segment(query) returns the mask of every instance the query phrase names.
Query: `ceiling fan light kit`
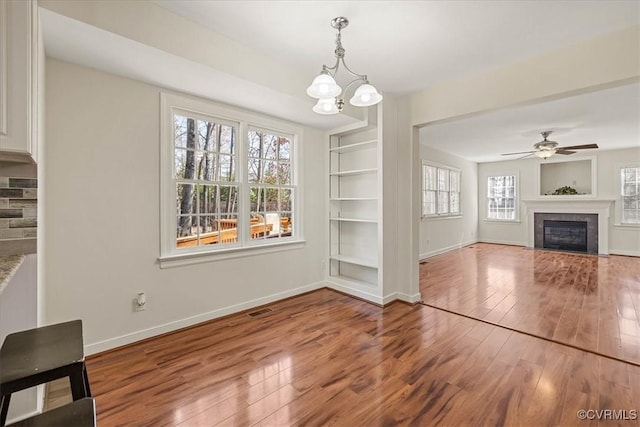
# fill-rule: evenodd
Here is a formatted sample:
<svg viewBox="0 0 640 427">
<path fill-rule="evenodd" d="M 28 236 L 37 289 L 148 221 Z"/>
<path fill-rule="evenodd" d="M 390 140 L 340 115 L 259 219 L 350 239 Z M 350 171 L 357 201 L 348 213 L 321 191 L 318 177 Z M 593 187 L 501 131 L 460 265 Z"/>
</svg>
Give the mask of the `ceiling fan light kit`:
<svg viewBox="0 0 640 427">
<path fill-rule="evenodd" d="M 306 91 L 309 96 L 319 100 L 313 108 L 314 112 L 327 115 L 336 114 L 342 111 L 344 104 L 344 98 L 338 97 L 343 93 L 343 89 L 338 85 L 335 79 L 341 64 L 348 73 L 355 78 L 345 86 L 344 93 L 357 83 L 361 83 L 350 100 L 350 104 L 359 107 L 366 107 L 374 105 L 382 101 L 383 97 L 374 86 L 370 84 L 366 75 L 353 72 L 346 64 L 344 60 L 345 50 L 341 43 L 341 30 L 347 27 L 349 23 L 348 19 L 344 17 L 336 17 L 331 22 L 331 26 L 338 30 L 336 41 L 335 55 L 336 59 L 334 66 L 330 67 L 323 65 L 321 73 L 316 77 Z"/>
<path fill-rule="evenodd" d="M 558 147 L 559 144 L 555 141 L 551 141 L 547 139 L 552 132 L 553 131 L 544 131 L 540 133 L 544 139 L 534 145 L 534 150 L 525 152 L 505 153 L 501 155 L 505 156 L 510 155 L 527 154 L 520 159 L 522 159 L 533 155 L 544 160 L 556 154 L 569 155 L 577 152 L 572 150 L 591 149 L 598 149 L 598 144 L 590 144 L 562 147 Z"/>
</svg>

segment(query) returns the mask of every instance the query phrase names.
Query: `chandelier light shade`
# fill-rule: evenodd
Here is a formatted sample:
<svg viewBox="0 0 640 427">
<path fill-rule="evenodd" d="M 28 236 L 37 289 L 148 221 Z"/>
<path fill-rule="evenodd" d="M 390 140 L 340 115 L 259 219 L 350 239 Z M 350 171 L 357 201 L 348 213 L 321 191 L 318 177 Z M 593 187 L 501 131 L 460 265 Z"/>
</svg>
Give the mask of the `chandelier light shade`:
<svg viewBox="0 0 640 427">
<path fill-rule="evenodd" d="M 358 87 L 355 92 L 353 97 L 350 99 L 350 103 L 355 106 L 361 107 L 365 107 L 377 104 L 382 100 L 382 95 L 379 94 L 374 86 L 365 83 Z"/>
<path fill-rule="evenodd" d="M 320 114 L 330 115 L 339 113 L 335 98 L 327 98 L 323 99 L 319 99 L 315 106 L 314 106 L 312 110 L 317 113 Z"/>
<path fill-rule="evenodd" d="M 335 79 L 341 64 L 354 79 L 345 86 L 344 95 L 353 85 L 360 84 L 349 102 L 355 106 L 362 107 L 366 107 L 374 105 L 382 101 L 383 97 L 374 86 L 370 84 L 366 75 L 356 73 L 349 69 L 344 60 L 345 50 L 341 43 L 341 30 L 347 27 L 349 23 L 348 19 L 344 17 L 336 17 L 331 22 L 331 26 L 338 30 L 335 53 L 336 59 L 335 64 L 331 67 L 323 65 L 321 73 L 316 77 L 307 89 L 307 94 L 312 97 L 318 99 L 317 104 L 313 107 L 313 111 L 320 114 L 336 114 L 342 111 L 344 104 L 344 98 L 339 97 L 343 92 L 342 88 L 337 84 Z"/>
<path fill-rule="evenodd" d="M 312 83 L 307 89 L 307 94 L 313 98 L 322 99 L 330 98 L 338 96 L 342 91 L 341 87 L 337 84 L 334 78 L 328 73 L 322 73 L 315 78 Z"/>
</svg>

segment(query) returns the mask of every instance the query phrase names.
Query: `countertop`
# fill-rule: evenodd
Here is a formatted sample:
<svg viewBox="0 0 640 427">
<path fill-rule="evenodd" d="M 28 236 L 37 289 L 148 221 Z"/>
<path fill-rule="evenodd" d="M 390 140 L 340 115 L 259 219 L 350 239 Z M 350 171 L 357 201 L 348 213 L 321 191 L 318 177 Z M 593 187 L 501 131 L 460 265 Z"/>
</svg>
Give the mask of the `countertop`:
<svg viewBox="0 0 640 427">
<path fill-rule="evenodd" d="M 24 260 L 26 255 L 11 255 L 9 256 L 0 256 L 0 294 L 2 293 L 9 282 Z"/>
</svg>

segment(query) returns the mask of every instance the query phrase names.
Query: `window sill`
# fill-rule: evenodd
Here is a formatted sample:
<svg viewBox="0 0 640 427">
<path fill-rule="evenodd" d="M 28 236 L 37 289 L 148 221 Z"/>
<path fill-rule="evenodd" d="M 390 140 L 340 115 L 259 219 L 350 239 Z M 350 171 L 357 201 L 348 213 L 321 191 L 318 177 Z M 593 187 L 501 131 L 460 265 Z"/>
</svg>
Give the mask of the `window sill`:
<svg viewBox="0 0 640 427">
<path fill-rule="evenodd" d="M 246 247 L 215 251 L 179 254 L 162 256 L 157 259 L 161 269 L 184 266 L 202 263 L 220 261 L 230 259 L 254 256 L 283 251 L 300 249 L 304 247 L 306 240 L 295 240 L 297 241 L 282 242 L 264 245 Z"/>
<path fill-rule="evenodd" d="M 625 229 L 640 230 L 640 223 L 636 224 L 628 223 L 618 223 L 613 225 L 616 228 Z"/>
<path fill-rule="evenodd" d="M 486 218 L 482 220 L 485 222 L 501 223 L 514 224 L 519 224 L 522 222 L 518 219 L 514 220 L 500 219 L 490 219 Z"/>
<path fill-rule="evenodd" d="M 460 219 L 464 216 L 460 214 L 458 215 L 433 215 L 423 216 L 421 217 L 422 221 L 435 220 L 459 219 Z"/>
</svg>

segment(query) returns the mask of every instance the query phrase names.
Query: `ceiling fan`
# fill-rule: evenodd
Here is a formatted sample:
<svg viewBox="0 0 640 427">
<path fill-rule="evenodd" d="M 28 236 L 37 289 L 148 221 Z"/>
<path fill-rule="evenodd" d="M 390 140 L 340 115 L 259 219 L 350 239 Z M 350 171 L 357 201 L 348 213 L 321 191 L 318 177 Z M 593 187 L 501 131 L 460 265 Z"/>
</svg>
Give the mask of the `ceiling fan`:
<svg viewBox="0 0 640 427">
<path fill-rule="evenodd" d="M 535 144 L 534 145 L 534 150 L 525 152 L 505 153 L 501 155 L 505 156 L 510 155 L 527 154 L 520 158 L 525 158 L 534 155 L 542 159 L 546 159 L 556 154 L 570 155 L 576 153 L 572 150 L 591 149 L 595 149 L 599 148 L 597 144 L 589 144 L 573 146 L 558 147 L 558 142 L 547 140 L 548 137 L 553 131 L 545 131 L 540 133 L 543 137 L 543 140 Z"/>
</svg>

